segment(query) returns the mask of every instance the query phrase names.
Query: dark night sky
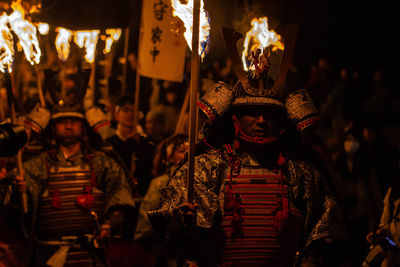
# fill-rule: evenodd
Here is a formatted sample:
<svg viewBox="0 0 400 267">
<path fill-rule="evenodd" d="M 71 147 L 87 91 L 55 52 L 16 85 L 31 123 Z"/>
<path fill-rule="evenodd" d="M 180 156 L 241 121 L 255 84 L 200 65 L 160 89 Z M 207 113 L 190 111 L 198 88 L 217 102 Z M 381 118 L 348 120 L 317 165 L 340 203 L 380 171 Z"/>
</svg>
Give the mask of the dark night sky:
<svg viewBox="0 0 400 267">
<path fill-rule="evenodd" d="M 258 16 L 267 15 L 270 19 L 270 23 L 282 26 L 288 23 L 300 23 L 300 30 L 298 36 L 294 58 L 297 63 L 307 65 L 314 62 L 321 56 L 325 56 L 334 64 L 346 66 L 388 66 L 392 59 L 390 55 L 394 52 L 390 50 L 394 45 L 395 28 L 392 22 L 394 10 L 393 6 L 382 1 L 371 4 L 366 1 L 360 0 L 345 1 L 337 0 L 301 0 L 297 1 L 291 0 L 253 0 L 248 2 L 254 13 Z M 212 23 L 217 24 L 228 24 L 240 19 L 243 12 L 243 0 L 221 0 L 217 1 L 205 0 L 209 10 Z M 232 8 L 234 3 L 240 8 Z M 213 39 L 219 39 L 215 34 Z M 235 17 L 228 15 L 235 13 Z"/>
<path fill-rule="evenodd" d="M 365 0 L 233 0 L 204 0 L 206 9 L 209 13 L 212 27 L 209 57 L 226 57 L 225 47 L 219 31 L 219 25 L 231 26 L 236 30 L 244 34 L 250 27 L 250 17 L 268 16 L 270 24 L 278 29 L 289 23 L 299 23 L 300 27 L 294 54 L 294 63 L 301 69 L 308 68 L 322 56 L 326 57 L 331 64 L 337 68 L 345 66 L 369 70 L 381 67 L 389 74 L 397 74 L 393 71 L 395 50 L 395 35 L 397 31 L 394 26 L 394 5 L 386 1 L 376 1 L 372 3 Z M 58 3 L 64 3 L 69 8 L 75 1 L 77 7 L 73 9 L 71 14 L 77 14 L 76 10 L 84 11 L 86 6 L 87 13 L 99 16 L 98 21 L 91 19 L 91 23 L 104 22 L 104 16 L 100 16 L 104 10 L 117 9 L 130 1 L 132 5 L 132 11 L 128 13 L 125 7 L 121 12 L 114 12 L 116 20 L 121 20 L 125 15 L 129 16 L 132 24 L 138 28 L 139 21 L 141 0 L 101 0 L 100 4 L 93 10 L 94 5 L 84 4 L 78 0 L 59 0 Z M 68 13 L 65 8 L 58 8 L 56 12 Z M 43 4 L 52 0 L 43 0 Z M 88 0 L 88 3 L 99 0 Z M 54 17 L 59 20 L 59 16 Z"/>
</svg>

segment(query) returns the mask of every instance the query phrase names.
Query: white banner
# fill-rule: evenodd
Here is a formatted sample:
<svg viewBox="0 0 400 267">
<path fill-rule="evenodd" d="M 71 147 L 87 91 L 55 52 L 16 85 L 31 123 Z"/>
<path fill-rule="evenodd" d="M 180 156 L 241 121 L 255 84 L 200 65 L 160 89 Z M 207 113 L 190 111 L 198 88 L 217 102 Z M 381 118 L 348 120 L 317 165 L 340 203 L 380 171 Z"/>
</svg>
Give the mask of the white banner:
<svg viewBox="0 0 400 267">
<path fill-rule="evenodd" d="M 143 0 L 142 21 L 143 32 L 139 54 L 139 71 L 140 75 L 152 78 L 178 82 L 182 81 L 184 68 L 186 48 L 187 46 L 183 34 L 184 28 L 179 18 L 173 17 L 170 0 Z"/>
</svg>

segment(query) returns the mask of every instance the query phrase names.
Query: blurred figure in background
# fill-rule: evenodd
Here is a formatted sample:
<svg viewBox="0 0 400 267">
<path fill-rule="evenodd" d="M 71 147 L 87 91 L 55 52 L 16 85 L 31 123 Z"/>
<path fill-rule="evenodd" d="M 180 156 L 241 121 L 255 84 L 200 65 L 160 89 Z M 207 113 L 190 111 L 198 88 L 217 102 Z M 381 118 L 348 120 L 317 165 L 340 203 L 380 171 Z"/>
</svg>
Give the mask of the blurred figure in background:
<svg viewBox="0 0 400 267">
<path fill-rule="evenodd" d="M 184 93 L 183 83 L 175 83 L 167 81 L 160 81 L 154 80 L 153 85 L 153 91 L 150 100 L 150 112 L 159 114 L 163 114 L 164 118 L 165 118 L 164 123 L 162 130 L 163 138 L 169 137 L 174 134 L 176 125 L 179 118 L 180 109 L 182 101 L 181 97 Z"/>
<path fill-rule="evenodd" d="M 396 179 L 387 192 L 383 203 L 384 205 L 378 230 L 374 233 L 372 232 L 368 234 L 367 239 L 369 243 L 374 245 L 369 254 L 367 255 L 365 263 L 371 264 L 373 262 L 383 267 L 400 266 L 400 177 L 399 168 L 397 168 Z M 395 243 L 386 242 L 390 240 Z M 377 249 L 377 245 L 382 246 Z M 384 240 L 383 244 L 380 240 Z M 366 264 L 362 266 L 370 266 Z"/>
<path fill-rule="evenodd" d="M 389 142 L 382 132 L 381 128 L 376 120 L 369 118 L 363 124 L 363 130 L 362 134 L 365 145 L 366 143 L 364 154 L 368 161 L 369 171 L 372 177 L 374 177 L 379 185 L 380 195 L 383 196 L 397 177 L 395 175 L 397 172 L 398 164 L 397 160 L 398 160 L 399 151 L 393 146 Z M 382 200 L 382 196 L 378 201 L 379 206 Z"/>
<path fill-rule="evenodd" d="M 363 109 L 365 113 L 372 117 L 372 116 L 376 119 L 380 121 L 385 121 L 388 109 L 387 107 L 389 103 L 388 98 L 388 90 L 386 82 L 382 70 L 378 69 L 374 73 L 372 79 L 372 91 L 369 97 L 365 99 L 363 105 Z"/>
<path fill-rule="evenodd" d="M 154 160 L 153 176 L 155 177 L 151 182 L 148 190 L 140 206 L 139 215 L 135 235 L 135 239 L 139 241 L 147 249 L 157 257 L 157 266 L 174 266 L 174 261 L 173 261 L 167 257 L 167 250 L 162 242 L 155 234 L 147 215 L 148 211 L 156 209 L 161 206 L 162 191 L 170 180 L 179 162 L 184 158 L 188 148 L 188 136 L 181 134 L 177 134 L 166 139 L 159 145 Z"/>
<path fill-rule="evenodd" d="M 165 122 L 165 118 L 163 114 L 152 111 L 150 111 L 146 114 L 145 121 L 145 135 L 149 142 L 155 147 L 161 142 L 164 138 L 163 130 Z"/>
<path fill-rule="evenodd" d="M 318 60 L 317 65 L 311 66 L 310 75 L 308 80 L 305 85 L 306 90 L 307 89 L 311 96 L 318 110 L 326 100 L 326 96 L 328 95 L 332 88 L 332 68 L 327 60 L 323 56 Z"/>
<path fill-rule="evenodd" d="M 137 187 L 140 195 L 144 196 L 151 178 L 152 161 L 154 150 L 154 148 L 144 137 L 140 136 L 134 128 L 133 121 L 134 101 L 132 97 L 128 95 L 124 95 L 118 100 L 115 111 L 115 118 L 117 122 L 117 127 L 115 135 L 109 137 L 106 141 L 112 145 L 113 149 L 121 158 L 125 164 L 125 166 L 133 178 L 134 177 L 137 181 Z"/>
<path fill-rule="evenodd" d="M 373 221 L 376 217 L 375 209 L 369 188 L 369 176 L 366 159 L 363 156 L 361 146 L 362 140 L 360 134 L 353 128 L 346 130 L 342 148 L 340 152 L 334 156 L 334 163 L 342 179 L 343 215 L 349 231 L 349 246 L 346 250 L 349 254 L 345 256 L 346 260 L 350 266 L 360 266 L 363 257 L 366 253 L 368 249 L 368 245 L 363 238 L 373 226 Z"/>
</svg>

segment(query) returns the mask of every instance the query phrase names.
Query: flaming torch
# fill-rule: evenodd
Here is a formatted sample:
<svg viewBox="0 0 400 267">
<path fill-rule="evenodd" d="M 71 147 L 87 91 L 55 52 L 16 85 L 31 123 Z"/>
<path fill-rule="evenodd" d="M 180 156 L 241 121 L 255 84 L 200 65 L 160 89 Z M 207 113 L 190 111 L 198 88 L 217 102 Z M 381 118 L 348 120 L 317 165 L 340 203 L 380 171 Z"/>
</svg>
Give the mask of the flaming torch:
<svg viewBox="0 0 400 267">
<path fill-rule="evenodd" d="M 39 97 L 43 106 L 45 105 L 43 93 L 41 87 L 40 76 L 36 64 L 40 63 L 41 52 L 36 34 L 36 27 L 30 22 L 25 19 L 25 12 L 19 0 L 10 4 L 13 11 L 10 15 L 4 14 L 0 16 L 0 29 L 1 33 L 0 40 L 0 49 L 1 71 L 7 74 L 10 74 L 12 70 L 12 66 L 14 49 L 13 35 L 10 30 L 18 37 L 18 43 L 22 46 L 25 56 L 30 64 L 35 66 L 38 78 Z M 12 119 L 15 124 L 16 120 L 15 101 L 13 94 L 14 86 L 13 75 L 7 75 L 5 80 L 11 80 L 8 84 L 8 96 L 10 101 Z M 20 176 L 23 177 L 22 158 L 21 150 L 17 155 L 17 164 Z M 28 213 L 27 193 L 22 193 L 22 204 L 24 213 Z"/>
<path fill-rule="evenodd" d="M 103 51 L 104 54 L 106 54 L 110 52 L 111 51 L 111 47 L 114 41 L 118 41 L 121 35 L 121 29 L 106 29 L 106 33 L 107 37 L 105 39 L 105 47 Z"/>
<path fill-rule="evenodd" d="M 252 27 L 246 34 L 245 40 L 243 45 L 244 47 L 242 54 L 242 61 L 244 70 L 247 71 L 249 70 L 254 71 L 258 66 L 259 55 L 260 56 L 264 54 L 266 58 L 270 57 L 270 52 L 278 50 L 284 50 L 284 46 L 281 40 L 281 36 L 274 31 L 269 29 L 267 16 L 260 18 L 256 18 L 252 19 L 251 23 Z"/>
<path fill-rule="evenodd" d="M 74 42 L 81 48 L 85 47 L 86 55 L 85 53 L 85 58 L 88 63 L 92 63 L 94 62 L 96 46 L 98 40 L 98 36 L 100 32 L 99 30 L 94 30 L 90 31 L 77 31 L 75 34 Z"/>
<path fill-rule="evenodd" d="M 186 30 L 184 34 L 186 40 L 189 46 L 192 50 L 191 59 L 191 71 L 189 115 L 189 141 L 188 164 L 187 184 L 188 192 L 188 202 L 193 202 L 193 193 L 195 158 L 195 149 L 197 126 L 197 98 L 200 78 L 199 75 L 200 59 L 199 54 L 203 57 L 207 47 L 207 43 L 209 36 L 210 27 L 206 13 L 203 8 L 204 5 L 202 0 L 188 0 L 187 4 L 183 4 L 178 0 L 171 0 L 171 4 L 173 8 L 173 15 L 179 17 L 184 23 Z M 201 46 L 202 50 L 199 50 L 199 46 Z M 202 29 L 200 34 L 200 28 Z"/>
<path fill-rule="evenodd" d="M 73 37 L 74 42 L 81 48 L 85 48 L 86 53 L 85 56 L 85 60 L 89 63 L 93 63 L 95 59 L 95 51 L 100 32 L 99 30 L 81 31 L 73 31 L 60 27 L 55 29 L 58 33 L 55 41 L 55 45 L 57 50 L 59 59 L 63 61 L 67 60 L 70 52 L 70 43 Z M 111 51 L 111 47 L 114 42 L 118 41 L 121 35 L 121 29 L 106 29 L 106 34 L 99 37 L 105 42 L 105 47 L 102 53 L 106 54 Z"/>
<path fill-rule="evenodd" d="M 58 33 L 55 40 L 55 44 L 58 55 L 58 58 L 62 60 L 62 61 L 66 61 L 68 58 L 70 51 L 70 41 L 72 36 L 72 32 L 64 28 L 56 28 L 56 32 L 58 32 Z"/>
<path fill-rule="evenodd" d="M 14 52 L 14 48 L 13 37 L 8 26 L 6 25 L 8 22 L 8 16 L 4 13 L 0 18 L 0 32 L 1 36 L 0 39 L 0 71 L 10 73 L 12 70 L 13 56 Z"/>
<path fill-rule="evenodd" d="M 22 7 L 19 2 L 13 2 L 11 6 L 14 11 L 9 17 L 9 22 L 13 31 L 18 37 L 19 43 L 23 48 L 24 53 L 28 61 L 32 65 L 39 64 L 41 55 L 41 51 L 39 47 L 39 42 L 37 36 L 37 30 L 35 26 L 30 22 L 24 19 L 25 15 L 24 9 Z"/>
<path fill-rule="evenodd" d="M 194 28 L 195 26 L 193 22 L 194 20 L 194 0 L 188 0 L 186 4 L 182 4 L 179 0 L 171 0 L 171 4 L 173 9 L 173 15 L 180 18 L 184 24 L 185 30 L 184 36 L 190 49 L 192 50 L 193 44 L 192 40 L 192 36 L 195 32 Z M 199 17 L 200 21 L 199 22 L 200 35 L 198 38 L 197 36 L 198 42 L 197 46 L 202 47 L 198 52 L 203 60 L 208 47 L 208 41 L 210 33 L 210 27 L 208 15 L 204 9 L 204 2 L 201 0 L 199 10 L 200 12 Z"/>
</svg>

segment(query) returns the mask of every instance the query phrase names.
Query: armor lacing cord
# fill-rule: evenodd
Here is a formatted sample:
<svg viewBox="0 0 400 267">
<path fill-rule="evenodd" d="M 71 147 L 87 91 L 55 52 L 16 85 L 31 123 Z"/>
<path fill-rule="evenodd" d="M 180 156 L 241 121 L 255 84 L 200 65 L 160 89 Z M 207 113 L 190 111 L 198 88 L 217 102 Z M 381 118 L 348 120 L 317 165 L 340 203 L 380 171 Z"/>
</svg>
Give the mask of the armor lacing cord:
<svg viewBox="0 0 400 267">
<path fill-rule="evenodd" d="M 228 163 L 230 166 L 234 176 L 238 175 L 240 171 L 240 160 L 239 160 L 231 145 L 227 144 L 224 145 L 226 151 L 228 155 Z M 212 149 L 218 152 L 223 156 L 224 156 L 219 149 L 216 148 L 209 144 L 206 139 L 203 139 L 204 144 L 211 148 Z"/>
<path fill-rule="evenodd" d="M 93 187 L 97 187 L 97 181 L 95 173 L 93 167 L 92 155 L 88 153 L 85 157 L 89 163 L 89 167 L 91 172 L 91 186 L 85 186 L 83 190 L 84 195 L 77 196 L 76 200 L 78 205 L 85 209 L 90 209 L 92 206 L 94 202 L 94 198 L 91 192 Z M 52 207 L 59 209 L 60 209 L 62 205 L 61 198 L 61 194 L 58 187 L 54 187 L 53 189 L 52 198 Z M 48 175 L 50 172 L 50 165 L 48 161 L 48 157 L 46 157 L 46 170 Z M 51 157 L 56 152 L 53 150 L 47 152 L 48 156 Z"/>
<path fill-rule="evenodd" d="M 237 176 L 240 172 L 240 161 L 229 143 L 224 145 L 226 151 L 228 155 L 228 163 L 230 167 L 231 173 L 231 175 L 229 183 L 226 187 L 224 193 L 224 210 L 231 210 L 233 209 L 235 205 L 235 201 L 234 194 L 232 188 L 232 176 Z M 209 144 L 205 138 L 203 142 L 209 147 L 214 150 L 219 152 L 223 157 L 225 155 L 218 149 Z"/>
<path fill-rule="evenodd" d="M 93 163 L 92 156 L 89 152 L 89 154 L 85 155 L 85 158 L 88 160 L 91 173 L 91 182 L 93 187 L 97 187 L 97 180 L 93 167 Z"/>
</svg>

